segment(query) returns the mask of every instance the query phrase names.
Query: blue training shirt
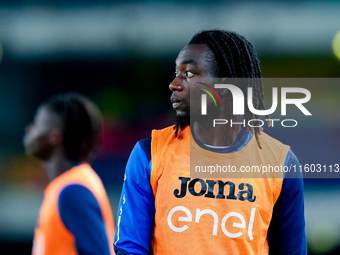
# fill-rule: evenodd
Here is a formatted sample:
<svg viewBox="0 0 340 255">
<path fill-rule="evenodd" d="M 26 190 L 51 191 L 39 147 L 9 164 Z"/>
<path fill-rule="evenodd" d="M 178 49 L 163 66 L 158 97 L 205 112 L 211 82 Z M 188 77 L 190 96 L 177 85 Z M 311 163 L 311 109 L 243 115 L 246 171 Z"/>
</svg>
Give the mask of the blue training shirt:
<svg viewBox="0 0 340 255">
<path fill-rule="evenodd" d="M 79 255 L 97 254 L 104 255 L 110 255 L 107 237 L 101 211 L 97 200 L 90 190 L 83 186 L 78 184 L 73 184 L 65 187 L 61 192 L 59 198 L 59 210 L 61 218 L 65 226 L 71 232 L 75 238 L 76 248 Z"/>
<path fill-rule="evenodd" d="M 151 172 L 151 138 L 150 138 L 138 142 L 132 151 L 126 167 L 126 172 L 120 201 L 118 209 L 116 235 L 115 233 L 114 246 L 117 255 L 124 254 L 152 254 L 151 247 L 151 238 L 154 225 L 155 205 L 155 201 L 150 182 Z M 284 178 L 280 195 L 273 209 L 273 214 L 268 233 L 269 254 L 281 255 L 292 255 L 296 254 L 303 255 L 307 254 L 307 245 L 305 231 L 303 188 L 303 182 L 302 175 L 291 178 L 287 174 Z M 242 130 L 236 142 L 231 146 L 222 152 L 227 153 L 235 152 L 241 149 L 248 143 L 253 133 Z M 295 165 L 298 170 L 299 162 L 292 150 L 289 150 L 286 157 L 285 166 L 290 167 Z"/>
</svg>

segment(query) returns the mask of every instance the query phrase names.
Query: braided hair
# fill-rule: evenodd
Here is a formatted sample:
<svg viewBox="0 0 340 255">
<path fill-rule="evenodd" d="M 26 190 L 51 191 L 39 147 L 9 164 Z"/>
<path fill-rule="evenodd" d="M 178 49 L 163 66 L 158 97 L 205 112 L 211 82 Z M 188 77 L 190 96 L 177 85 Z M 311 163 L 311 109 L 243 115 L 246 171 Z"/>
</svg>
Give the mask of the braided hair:
<svg viewBox="0 0 340 255">
<path fill-rule="evenodd" d="M 63 140 L 65 152 L 68 159 L 76 162 L 87 161 L 90 155 L 99 144 L 101 129 L 101 113 L 97 107 L 91 99 L 81 94 L 74 92 L 70 92 L 65 94 L 59 94 L 52 97 L 43 103 L 42 106 L 47 106 L 50 110 L 61 118 L 63 135 Z"/>
<path fill-rule="evenodd" d="M 238 78 L 248 78 L 248 83 L 239 83 L 239 87 L 242 91 L 244 95 L 247 95 L 247 88 L 252 86 L 253 92 L 253 103 L 255 108 L 259 110 L 265 110 L 264 101 L 264 95 L 259 60 L 252 44 L 242 36 L 234 32 L 219 30 L 209 30 L 200 32 L 194 35 L 189 44 L 206 44 L 214 55 L 218 66 L 213 68 L 214 74 L 218 77 L 224 77 L 231 78 L 236 84 Z M 259 121 L 254 121 L 256 127 L 251 127 L 247 126 L 247 130 L 251 130 L 255 135 L 258 147 L 262 149 L 258 134 L 259 135 L 262 130 L 259 126 Z M 246 104 L 245 106 L 245 114 L 244 118 L 247 124 L 250 119 L 258 119 L 258 116 L 250 112 Z M 228 99 L 229 109 L 232 109 L 231 93 L 228 93 L 230 101 Z M 271 125 L 269 121 L 267 125 Z"/>
</svg>

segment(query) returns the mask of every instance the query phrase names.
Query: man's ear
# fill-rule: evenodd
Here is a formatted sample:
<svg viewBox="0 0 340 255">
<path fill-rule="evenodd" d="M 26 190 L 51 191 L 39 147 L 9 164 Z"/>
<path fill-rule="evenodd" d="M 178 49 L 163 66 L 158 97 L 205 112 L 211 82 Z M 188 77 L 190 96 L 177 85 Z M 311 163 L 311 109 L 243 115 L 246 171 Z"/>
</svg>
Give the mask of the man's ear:
<svg viewBox="0 0 340 255">
<path fill-rule="evenodd" d="M 227 82 L 227 78 L 218 78 L 218 84 L 226 84 Z M 224 96 L 225 95 L 227 94 L 227 90 L 225 87 L 224 89 L 220 89 L 220 95 Z"/>
<path fill-rule="evenodd" d="M 63 141 L 63 136 L 61 130 L 57 128 L 53 128 L 50 133 L 49 136 L 49 141 L 51 145 L 56 146 L 60 145 Z"/>
<path fill-rule="evenodd" d="M 221 89 L 220 92 L 221 96 L 225 96 L 227 93 L 227 89 L 225 88 Z"/>
</svg>

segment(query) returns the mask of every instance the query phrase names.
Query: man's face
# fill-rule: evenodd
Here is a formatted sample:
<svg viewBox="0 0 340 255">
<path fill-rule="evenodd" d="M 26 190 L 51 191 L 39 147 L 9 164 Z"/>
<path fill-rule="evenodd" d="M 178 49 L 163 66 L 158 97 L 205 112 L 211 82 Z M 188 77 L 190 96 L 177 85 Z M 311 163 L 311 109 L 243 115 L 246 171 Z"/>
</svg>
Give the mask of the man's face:
<svg viewBox="0 0 340 255">
<path fill-rule="evenodd" d="M 61 135 L 61 121 L 59 116 L 54 113 L 46 106 L 43 106 L 38 109 L 34 119 L 33 123 L 26 127 L 26 130 L 23 142 L 24 144 L 25 150 L 28 155 L 31 155 L 44 160 L 48 158 L 51 154 L 57 142 L 56 138 Z"/>
<path fill-rule="evenodd" d="M 174 80 L 170 83 L 169 87 L 172 92 L 172 94 L 170 98 L 172 103 L 173 108 L 176 110 L 177 116 L 184 116 L 190 114 L 190 87 L 194 86 L 195 82 L 201 82 L 214 77 L 214 68 L 213 64 L 214 60 L 212 51 L 204 44 L 193 44 L 185 47 L 181 50 L 176 60 L 176 70 L 175 72 L 176 76 Z"/>
</svg>

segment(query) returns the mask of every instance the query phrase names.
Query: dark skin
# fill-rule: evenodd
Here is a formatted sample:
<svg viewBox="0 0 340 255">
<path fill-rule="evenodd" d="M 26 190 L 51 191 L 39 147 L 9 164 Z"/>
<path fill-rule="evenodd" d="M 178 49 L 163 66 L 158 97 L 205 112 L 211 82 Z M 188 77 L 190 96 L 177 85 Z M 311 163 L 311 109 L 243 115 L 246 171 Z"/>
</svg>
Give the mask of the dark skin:
<svg viewBox="0 0 340 255">
<path fill-rule="evenodd" d="M 23 143 L 27 154 L 38 158 L 42 160 L 47 172 L 49 179 L 52 180 L 61 174 L 79 163 L 67 159 L 64 148 L 63 142 L 62 121 L 60 117 L 51 110 L 48 106 L 41 106 L 37 111 L 33 123 L 26 127 L 26 130 Z"/>
<path fill-rule="evenodd" d="M 214 72 L 213 64 L 211 60 L 211 51 L 207 45 L 203 44 L 193 44 L 185 47 L 181 50 L 176 60 L 176 78 L 170 83 L 169 88 L 172 92 L 170 99 L 178 116 L 182 116 L 188 113 L 195 113 L 199 111 L 199 106 L 195 104 L 190 105 L 190 88 L 197 86 L 197 82 L 203 82 L 213 87 L 216 80 Z M 201 143 L 217 146 L 229 146 L 235 143 L 241 129 L 241 125 L 235 125 L 234 127 L 230 127 L 230 125 L 218 125 L 214 128 L 211 124 L 214 118 L 226 119 L 226 115 L 233 119 L 235 122 L 239 121 L 238 116 L 230 116 L 227 98 L 225 97 L 226 91 L 221 91 L 221 98 L 223 106 L 219 108 L 217 115 L 211 116 L 208 115 L 204 122 L 193 121 L 191 131 Z M 208 104 L 212 104 L 212 100 L 208 100 Z"/>
</svg>

